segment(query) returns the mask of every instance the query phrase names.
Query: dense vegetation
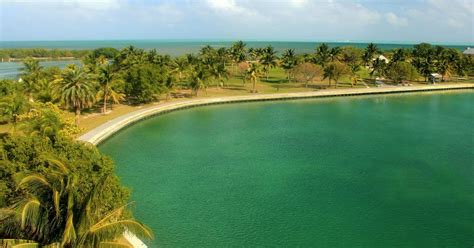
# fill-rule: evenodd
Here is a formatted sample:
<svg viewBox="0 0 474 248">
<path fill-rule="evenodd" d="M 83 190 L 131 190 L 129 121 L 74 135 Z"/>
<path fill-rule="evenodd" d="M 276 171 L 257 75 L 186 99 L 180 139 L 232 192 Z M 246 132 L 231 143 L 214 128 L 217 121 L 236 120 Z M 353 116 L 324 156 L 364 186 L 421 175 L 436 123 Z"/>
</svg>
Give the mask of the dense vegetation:
<svg viewBox="0 0 474 248">
<path fill-rule="evenodd" d="M 112 48 L 101 48 L 91 51 L 65 51 L 37 49 L 1 49 L 1 56 L 16 58 L 28 57 L 59 57 L 70 56 L 82 58 L 83 66 L 70 65 L 63 69 L 55 67 L 43 68 L 36 59 L 26 58 L 20 81 L 0 80 L 0 123 L 10 125 L 10 132 L 0 139 L 0 237 L 33 241 L 44 245 L 58 243 L 66 247 L 94 247 L 106 241 L 110 246 L 126 228 L 142 237 L 151 237 L 150 230 L 132 218 L 130 211 L 126 211 L 128 192 L 120 184 L 113 172 L 113 163 L 94 148 L 72 140 L 80 131 L 77 126 L 81 113 L 86 109 L 99 109 L 104 114 L 116 103 L 140 104 L 154 101 L 163 96 L 170 97 L 178 90 L 188 90 L 195 96 L 211 87 L 226 88 L 231 78 L 241 80 L 243 88 L 256 93 L 259 82 L 270 82 L 270 72 L 278 67 L 285 72 L 280 82 L 300 82 L 303 88 L 310 87 L 315 80 L 327 80 L 327 87 L 340 87 L 342 80 L 349 81 L 349 87 L 380 81 L 395 84 L 404 84 L 417 80 L 427 81 L 431 73 L 440 73 L 443 81 L 453 77 L 464 78 L 474 75 L 474 62 L 472 57 L 465 56 L 457 50 L 422 43 L 411 49 L 398 49 L 382 52 L 372 43 L 365 49 L 350 47 L 330 47 L 325 44 L 318 46 L 313 54 L 297 54 L 291 48 L 280 55 L 270 46 L 263 48 L 247 48 L 244 42 L 240 41 L 227 48 L 203 47 L 198 54 L 189 54 L 174 58 L 167 55 L 158 54 L 156 50 L 147 51 L 130 46 L 119 51 Z M 67 110 L 77 115 L 75 121 L 68 118 Z"/>
<path fill-rule="evenodd" d="M 91 52 L 86 50 L 52 49 L 36 48 L 25 48 L 17 49 L 11 48 L 13 49 L 0 49 L 0 58 L 4 60 L 13 59 L 21 59 L 29 57 L 42 58 L 50 58 L 54 59 L 65 58 L 83 58 Z"/>
</svg>

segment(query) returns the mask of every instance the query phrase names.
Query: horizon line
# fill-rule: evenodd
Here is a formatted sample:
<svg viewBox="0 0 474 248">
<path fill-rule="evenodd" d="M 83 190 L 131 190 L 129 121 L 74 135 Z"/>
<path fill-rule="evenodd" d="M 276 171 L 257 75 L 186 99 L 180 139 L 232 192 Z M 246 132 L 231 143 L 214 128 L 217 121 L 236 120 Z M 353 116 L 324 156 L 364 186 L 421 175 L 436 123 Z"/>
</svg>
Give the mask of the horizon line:
<svg viewBox="0 0 474 248">
<path fill-rule="evenodd" d="M 56 40 L 52 39 L 38 40 L 0 40 L 0 43 L 13 42 L 75 42 L 79 41 L 84 42 L 94 42 L 101 41 L 105 42 L 110 41 L 150 41 L 173 42 L 235 42 L 239 41 L 250 42 L 284 42 L 307 43 L 366 43 L 389 44 L 404 44 L 409 45 L 422 43 L 439 44 L 450 45 L 448 44 L 457 45 L 470 45 L 474 46 L 474 42 L 464 41 L 457 41 L 453 42 L 445 41 L 400 41 L 378 40 L 311 40 L 307 39 L 295 40 L 273 39 L 219 39 L 215 38 L 205 39 L 157 39 L 150 38 L 142 39 L 135 39 L 130 39 L 64 39 L 60 39 Z"/>
</svg>

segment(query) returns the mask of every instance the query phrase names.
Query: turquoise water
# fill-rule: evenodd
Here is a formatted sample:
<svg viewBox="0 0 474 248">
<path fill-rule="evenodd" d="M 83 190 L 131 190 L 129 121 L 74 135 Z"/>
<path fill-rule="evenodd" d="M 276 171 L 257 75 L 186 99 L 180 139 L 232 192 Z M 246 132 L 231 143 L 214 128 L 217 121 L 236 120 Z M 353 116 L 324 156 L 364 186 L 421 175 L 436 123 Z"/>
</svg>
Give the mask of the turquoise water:
<svg viewBox="0 0 474 248">
<path fill-rule="evenodd" d="M 100 150 L 111 156 L 117 162 L 117 171 L 124 184 L 132 188 L 136 216 L 152 228 L 157 236 L 151 247 L 423 247 L 472 247 L 474 243 L 474 91 L 323 99 L 210 106 L 175 112 L 143 121 L 120 132 L 99 146 Z"/>
<path fill-rule="evenodd" d="M 197 53 L 203 46 L 208 45 L 216 47 L 229 47 L 234 41 L 190 40 L 82 40 L 78 41 L 0 41 L 0 48 L 47 48 L 70 49 L 92 49 L 100 47 L 113 47 L 118 49 L 133 45 L 140 48 L 149 49 L 157 49 L 159 53 L 168 54 L 175 56 L 187 53 Z M 269 45 L 274 46 L 276 50 L 281 52 L 285 49 L 292 48 L 298 53 L 310 53 L 314 52 L 315 47 L 322 43 L 317 41 L 311 42 L 283 41 L 246 41 L 248 47 L 263 47 Z M 397 48 L 411 48 L 415 43 L 376 43 L 380 49 L 387 50 Z M 368 42 L 325 42 L 330 46 L 353 46 L 363 48 L 367 46 Z M 464 50 L 470 46 L 474 46 L 474 44 L 461 44 L 454 43 L 450 44 L 438 44 L 448 47 Z"/>
<path fill-rule="evenodd" d="M 22 68 L 23 68 L 23 63 L 21 62 L 3 62 L 1 63 L 0 64 L 0 79 L 16 79 L 18 78 Z M 76 60 L 64 60 L 62 61 L 42 61 L 41 60 L 40 65 L 46 68 L 48 67 L 52 67 L 56 66 L 62 68 L 69 64 L 73 64 L 80 65 L 81 63 L 80 61 Z"/>
</svg>

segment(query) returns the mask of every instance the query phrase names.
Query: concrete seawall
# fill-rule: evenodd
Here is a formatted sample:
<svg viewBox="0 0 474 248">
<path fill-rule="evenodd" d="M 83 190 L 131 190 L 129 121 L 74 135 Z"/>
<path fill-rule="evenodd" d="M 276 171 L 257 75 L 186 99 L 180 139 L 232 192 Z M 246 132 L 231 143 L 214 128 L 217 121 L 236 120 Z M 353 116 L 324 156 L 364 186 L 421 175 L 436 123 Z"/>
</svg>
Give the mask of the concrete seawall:
<svg viewBox="0 0 474 248">
<path fill-rule="evenodd" d="M 405 93 L 413 92 L 434 91 L 451 90 L 474 89 L 474 84 L 465 84 L 439 85 L 413 86 L 368 88 L 342 89 L 325 90 L 312 92 L 291 93 L 277 94 L 260 94 L 240 96 L 218 97 L 212 98 L 190 99 L 176 101 L 158 104 L 150 107 L 132 112 L 116 118 L 101 125 L 81 136 L 77 139 L 97 145 L 121 129 L 142 119 L 155 115 L 166 113 L 177 110 L 200 106 L 229 103 L 260 101 L 288 100 L 297 99 L 311 98 L 334 97 L 364 95 Z"/>
</svg>

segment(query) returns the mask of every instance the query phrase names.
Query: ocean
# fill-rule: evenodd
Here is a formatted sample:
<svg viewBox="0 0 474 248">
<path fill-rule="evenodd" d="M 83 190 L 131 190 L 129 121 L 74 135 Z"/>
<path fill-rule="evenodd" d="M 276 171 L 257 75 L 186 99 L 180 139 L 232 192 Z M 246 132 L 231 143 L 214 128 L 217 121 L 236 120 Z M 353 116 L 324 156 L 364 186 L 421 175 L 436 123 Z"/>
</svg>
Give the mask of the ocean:
<svg viewBox="0 0 474 248">
<path fill-rule="evenodd" d="M 157 49 L 159 53 L 177 56 L 187 53 L 196 53 L 200 49 L 206 45 L 210 45 L 214 47 L 230 47 L 235 41 L 192 40 L 82 40 L 74 41 L 0 41 L 0 48 L 36 48 L 59 49 L 92 49 L 102 47 L 113 47 L 119 49 L 132 45 L 139 48 L 148 49 Z M 312 42 L 304 41 L 245 41 L 248 47 L 264 47 L 271 44 L 276 50 L 281 52 L 285 49 L 292 48 L 298 53 L 312 53 L 317 46 L 324 42 L 316 41 Z M 396 48 L 409 48 L 418 43 L 402 42 L 395 43 L 386 42 L 374 42 L 381 50 L 388 50 Z M 362 48 L 366 47 L 369 42 L 332 42 L 326 42 L 330 47 L 339 46 L 352 46 Z M 448 43 L 437 43 L 433 45 L 440 45 L 451 48 L 463 50 L 470 46 L 474 48 L 474 44 Z"/>
</svg>

